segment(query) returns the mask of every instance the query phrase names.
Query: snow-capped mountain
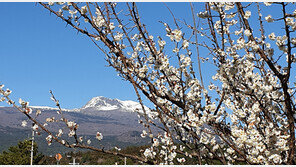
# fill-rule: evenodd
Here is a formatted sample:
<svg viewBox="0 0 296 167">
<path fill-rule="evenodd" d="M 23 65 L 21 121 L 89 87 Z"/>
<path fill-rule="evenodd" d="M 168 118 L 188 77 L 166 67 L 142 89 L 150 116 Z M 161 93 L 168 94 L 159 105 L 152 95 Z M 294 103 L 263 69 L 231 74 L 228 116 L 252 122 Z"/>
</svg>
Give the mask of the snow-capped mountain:
<svg viewBox="0 0 296 167">
<path fill-rule="evenodd" d="M 117 99 L 112 99 L 101 96 L 100 96 L 92 98 L 85 106 L 84 106 L 80 109 L 94 109 L 102 111 L 115 110 L 119 110 L 129 112 L 133 112 L 138 109 L 140 112 L 142 109 L 140 103 L 133 101 L 130 100 L 124 101 Z M 147 109 L 149 108 L 145 107 L 146 110 L 149 110 Z"/>
<path fill-rule="evenodd" d="M 123 100 L 116 99 L 112 99 L 101 96 L 97 96 L 99 97 L 94 97 L 89 101 L 84 106 L 80 108 L 70 109 L 66 109 L 62 108 L 62 111 L 67 112 L 74 112 L 97 116 L 107 112 L 109 116 L 109 114 L 114 111 L 119 112 L 128 112 L 128 113 L 137 111 L 135 112 L 142 114 L 143 114 L 142 107 L 139 102 L 137 102 L 130 100 L 123 101 Z M 42 106 L 28 106 L 36 110 L 38 109 L 42 111 L 45 110 L 56 110 L 54 111 L 60 110 L 56 107 Z M 144 106 L 145 108 L 146 113 L 149 115 L 153 114 L 149 109 L 148 107 Z"/>
<path fill-rule="evenodd" d="M 112 142 L 118 144 L 127 145 L 131 143 L 133 145 L 137 143 L 144 143 L 148 141 L 147 138 L 143 139 L 140 135 L 145 128 L 142 124 L 139 124 L 138 120 L 143 119 L 142 108 L 139 103 L 131 100 L 124 101 L 117 99 L 112 99 L 100 96 L 101 97 L 94 97 L 82 107 L 77 109 L 62 109 L 64 117 L 68 120 L 79 124 L 79 128 L 76 132 L 80 135 L 93 136 L 99 131 L 104 135 L 104 145 L 113 146 Z M 21 139 L 25 129 L 28 130 L 31 135 L 30 127 L 21 127 L 23 120 L 29 121 L 27 117 L 15 108 L 11 107 L 0 107 L 0 135 L 0 145 L 8 145 L 4 142 L 8 136 L 16 142 Z M 35 116 L 37 110 L 42 110 L 41 114 L 37 118 L 38 121 L 43 122 L 48 118 L 55 117 L 57 120 L 62 116 L 57 113 L 58 108 L 46 106 L 28 106 L 33 109 L 32 116 Z M 64 125 L 62 124 L 54 123 L 50 123 L 48 127 L 55 132 Z M 150 111 L 146 106 L 145 109 L 149 117 L 156 117 L 155 112 Z M 132 111 L 139 109 L 139 114 Z M 41 137 L 43 142 L 45 137 Z"/>
<path fill-rule="evenodd" d="M 63 113 L 63 116 L 69 120 L 72 120 L 78 123 L 82 134 L 90 135 L 94 132 L 98 131 L 102 132 L 106 135 L 119 135 L 133 131 L 137 131 L 142 128 L 142 125 L 138 123 L 139 118 L 137 113 L 132 112 L 138 108 L 141 114 L 141 106 L 138 102 L 127 100 L 129 101 L 123 101 L 116 99 L 112 99 L 100 96 L 92 98 L 89 102 L 81 108 L 77 109 L 62 109 Z M 20 120 L 26 120 L 26 117 L 15 108 L 11 107 L 2 107 L 0 110 L 0 133 L 1 131 L 1 126 L 6 126 L 16 128 L 21 128 L 20 124 L 14 124 Z M 59 109 L 55 107 L 43 106 L 28 106 L 33 109 L 32 115 L 35 114 L 38 109 L 42 111 L 38 119 L 43 121 L 47 118 L 53 117 L 58 118 L 60 117 L 57 112 Z M 147 108 L 146 112 L 150 114 L 150 113 Z"/>
</svg>

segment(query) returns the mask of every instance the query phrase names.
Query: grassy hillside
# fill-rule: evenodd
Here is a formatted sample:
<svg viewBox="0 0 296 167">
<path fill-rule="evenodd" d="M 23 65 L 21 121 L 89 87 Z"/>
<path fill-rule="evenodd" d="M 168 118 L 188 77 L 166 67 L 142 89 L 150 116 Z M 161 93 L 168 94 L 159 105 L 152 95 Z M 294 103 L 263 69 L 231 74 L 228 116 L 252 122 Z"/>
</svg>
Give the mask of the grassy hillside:
<svg viewBox="0 0 296 167">
<path fill-rule="evenodd" d="M 104 146 L 105 149 L 111 149 L 115 147 L 116 146 L 122 148 L 124 148 L 128 146 L 137 146 L 144 145 L 148 143 L 148 140 L 137 140 L 140 136 L 139 132 L 137 132 L 133 131 L 120 136 L 104 136 L 103 140 L 99 141 L 94 137 L 96 136 L 85 136 L 86 138 L 90 138 L 92 142 L 91 145 L 97 147 Z M 23 130 L 15 128 L 1 127 L 0 125 L 0 153 L 4 150 L 8 149 L 11 146 L 15 145 L 20 141 L 31 138 L 30 137 L 32 132 L 29 130 Z M 37 143 L 39 147 L 39 151 L 44 154 L 47 155 L 54 155 L 58 153 L 63 153 L 71 151 L 74 149 L 66 148 L 58 143 L 53 142 L 49 147 L 45 139 L 47 135 L 43 134 L 42 133 L 39 137 L 35 135 L 35 140 Z"/>
</svg>

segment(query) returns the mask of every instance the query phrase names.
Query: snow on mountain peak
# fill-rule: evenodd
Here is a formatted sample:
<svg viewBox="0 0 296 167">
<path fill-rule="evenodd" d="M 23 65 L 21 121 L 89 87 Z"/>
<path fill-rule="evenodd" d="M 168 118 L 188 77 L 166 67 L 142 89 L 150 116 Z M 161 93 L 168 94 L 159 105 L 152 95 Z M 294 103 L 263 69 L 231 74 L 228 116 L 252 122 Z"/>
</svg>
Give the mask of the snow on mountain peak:
<svg viewBox="0 0 296 167">
<path fill-rule="evenodd" d="M 140 112 L 142 107 L 141 107 L 140 103 L 133 101 L 130 100 L 122 101 L 118 99 L 112 99 L 101 96 L 97 96 L 99 97 L 93 97 L 86 105 L 82 107 L 82 109 L 91 108 L 93 108 L 99 110 L 105 110 L 103 111 L 110 110 L 115 110 L 119 109 L 123 111 L 133 112 L 134 111 L 139 108 Z M 146 107 L 144 108 L 148 110 L 148 108 Z"/>
</svg>

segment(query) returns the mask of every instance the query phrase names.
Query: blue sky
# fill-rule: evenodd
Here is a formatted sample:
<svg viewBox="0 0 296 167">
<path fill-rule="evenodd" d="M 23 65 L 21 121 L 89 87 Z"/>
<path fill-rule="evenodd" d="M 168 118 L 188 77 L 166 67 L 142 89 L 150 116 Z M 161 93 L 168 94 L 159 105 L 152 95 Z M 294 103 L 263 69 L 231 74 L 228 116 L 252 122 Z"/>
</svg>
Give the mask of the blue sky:
<svg viewBox="0 0 296 167">
<path fill-rule="evenodd" d="M 61 103 L 62 107 L 67 108 L 78 108 L 82 106 L 94 96 L 102 96 L 124 100 L 137 100 L 136 96 L 132 87 L 129 83 L 119 78 L 112 68 L 106 67 L 107 63 L 104 60 L 104 56 L 85 35 L 79 34 L 69 26 L 53 15 L 50 15 L 48 11 L 38 4 L 32 3 L 0 3 L 0 14 L 1 18 L 0 37 L 0 55 L 1 61 L 0 82 L 13 91 L 12 98 L 17 101 L 20 97 L 25 100 L 29 101 L 30 105 L 49 106 L 55 106 L 50 99 L 49 90 L 52 90 Z M 152 34 L 156 36 L 160 29 L 164 31 L 163 27 L 158 21 L 172 22 L 173 21 L 167 9 L 163 3 L 139 3 L 138 7 L 143 17 L 142 21 L 147 25 Z M 191 17 L 189 3 L 166 3 L 178 18 Z M 5 103 L 1 103 L 0 106 L 5 105 Z"/>
</svg>

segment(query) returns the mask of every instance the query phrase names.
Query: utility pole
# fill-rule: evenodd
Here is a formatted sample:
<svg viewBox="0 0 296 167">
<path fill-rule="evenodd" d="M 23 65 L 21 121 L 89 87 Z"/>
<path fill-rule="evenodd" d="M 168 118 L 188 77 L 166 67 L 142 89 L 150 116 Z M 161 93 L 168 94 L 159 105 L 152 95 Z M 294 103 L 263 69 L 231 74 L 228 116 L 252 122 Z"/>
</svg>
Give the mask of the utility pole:
<svg viewBox="0 0 296 167">
<path fill-rule="evenodd" d="M 79 163 L 76 163 L 76 157 L 73 157 L 72 156 L 73 162 L 68 164 L 72 165 L 79 165 Z M 67 155 L 67 157 L 72 157 L 70 155 Z"/>
<path fill-rule="evenodd" d="M 32 127 L 32 137 L 31 141 L 32 139 L 31 152 L 31 156 L 30 165 L 33 165 L 33 158 L 34 144 L 34 131 Z M 31 125 L 34 126 L 34 123 Z"/>
<path fill-rule="evenodd" d="M 78 165 L 80 164 L 75 162 L 76 158 L 74 156 L 73 158 L 73 162 L 68 164 L 73 165 Z"/>
</svg>

